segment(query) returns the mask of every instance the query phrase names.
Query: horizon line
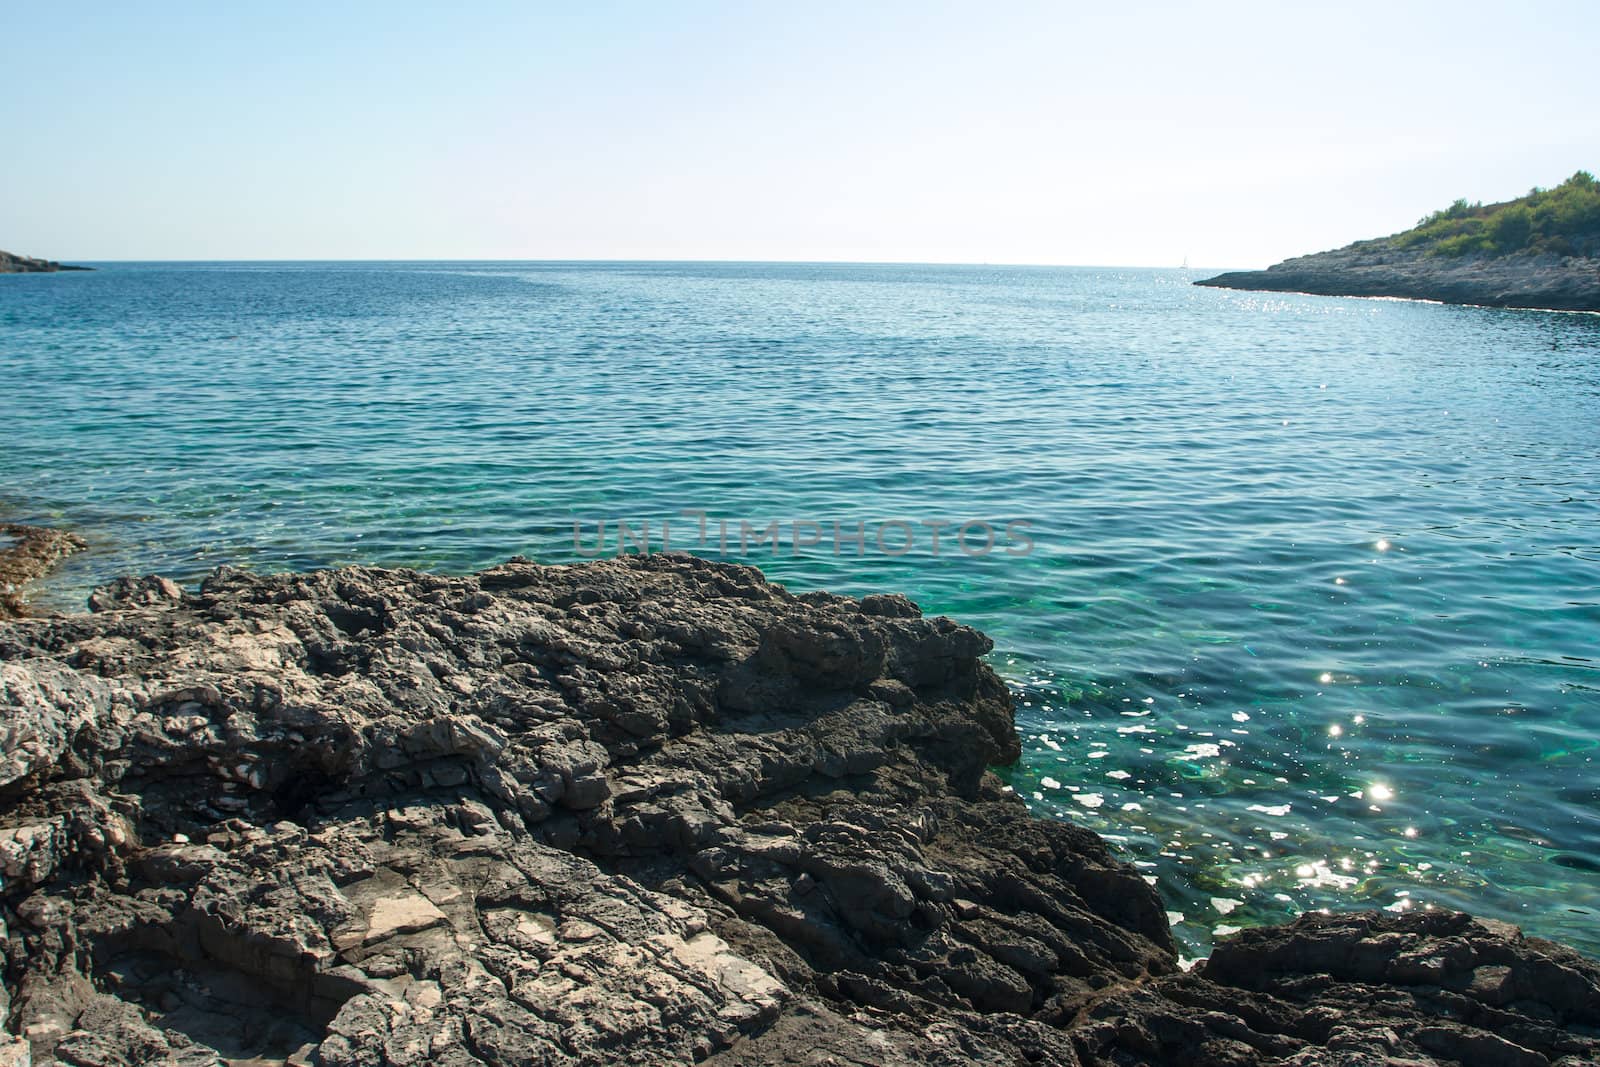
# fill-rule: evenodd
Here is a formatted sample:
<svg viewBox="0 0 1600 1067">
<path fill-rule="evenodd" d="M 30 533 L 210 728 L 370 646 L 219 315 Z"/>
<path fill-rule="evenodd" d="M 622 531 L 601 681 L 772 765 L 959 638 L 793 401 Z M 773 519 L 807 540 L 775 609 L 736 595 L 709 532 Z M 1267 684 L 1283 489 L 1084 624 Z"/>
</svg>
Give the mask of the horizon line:
<svg viewBox="0 0 1600 1067">
<path fill-rule="evenodd" d="M 683 264 L 945 267 L 1041 268 L 1046 269 L 1119 269 L 1207 271 L 1229 269 L 1262 269 L 1252 268 L 1140 264 L 970 261 L 940 260 L 800 259 L 678 258 L 604 258 L 590 257 L 556 258 L 421 257 L 238 258 L 106 258 L 74 257 L 46 260 L 63 266 L 79 264 L 235 264 L 347 263 L 352 264 L 406 263 L 583 264 Z"/>
</svg>

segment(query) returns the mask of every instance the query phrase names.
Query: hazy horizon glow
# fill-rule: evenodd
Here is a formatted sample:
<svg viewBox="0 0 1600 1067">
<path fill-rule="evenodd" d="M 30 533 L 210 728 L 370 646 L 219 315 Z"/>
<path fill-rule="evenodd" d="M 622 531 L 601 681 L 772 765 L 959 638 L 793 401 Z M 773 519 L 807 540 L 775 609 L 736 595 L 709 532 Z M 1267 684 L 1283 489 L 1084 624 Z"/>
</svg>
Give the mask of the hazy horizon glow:
<svg viewBox="0 0 1600 1067">
<path fill-rule="evenodd" d="M 1591 76 L 1600 46 L 1600 7 L 1584 3 L 1510 4 L 1354 4 L 1323 12 L 1258 3 L 1201 6 L 1157 4 L 1114 11 L 1079 4 L 681 5 L 599 3 L 578 11 L 494 2 L 448 11 L 417 3 L 318 5 L 290 2 L 263 9 L 173 2 L 154 13 L 100 3 L 61 8 L 13 5 L 0 12 L 0 57 L 13 74 L 0 124 L 9 164 L 0 174 L 0 249 L 63 260 L 260 259 L 766 260 L 1050 264 L 1250 267 L 1402 229 L 1456 197 L 1500 201 L 1600 164 L 1600 95 Z"/>
</svg>

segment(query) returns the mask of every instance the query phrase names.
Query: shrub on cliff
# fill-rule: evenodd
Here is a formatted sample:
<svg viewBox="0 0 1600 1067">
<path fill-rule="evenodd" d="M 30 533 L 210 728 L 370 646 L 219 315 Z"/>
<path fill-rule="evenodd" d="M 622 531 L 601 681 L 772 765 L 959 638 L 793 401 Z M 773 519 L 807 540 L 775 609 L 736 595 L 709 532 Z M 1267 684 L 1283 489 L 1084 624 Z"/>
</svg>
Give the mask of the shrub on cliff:
<svg viewBox="0 0 1600 1067">
<path fill-rule="evenodd" d="M 1455 257 L 1472 254 L 1506 254 L 1523 251 L 1600 256 L 1600 184 L 1590 172 L 1580 170 L 1560 185 L 1550 190 L 1536 188 L 1519 200 L 1487 205 L 1460 200 L 1422 219 L 1416 227 L 1391 239 L 1400 247 L 1420 247 L 1432 255 Z"/>
</svg>

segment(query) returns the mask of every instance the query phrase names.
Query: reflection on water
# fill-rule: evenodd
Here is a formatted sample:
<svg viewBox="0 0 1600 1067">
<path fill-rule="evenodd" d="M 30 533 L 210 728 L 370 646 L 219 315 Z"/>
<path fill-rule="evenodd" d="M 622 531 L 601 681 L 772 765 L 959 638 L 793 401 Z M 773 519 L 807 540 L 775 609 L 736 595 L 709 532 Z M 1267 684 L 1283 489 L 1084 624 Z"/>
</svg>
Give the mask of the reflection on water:
<svg viewBox="0 0 1600 1067">
<path fill-rule="evenodd" d="M 10 518 L 78 526 L 95 547 L 67 562 L 51 591 L 65 605 L 114 573 L 158 571 L 192 581 L 220 562 L 296 568 L 360 561 L 466 571 L 518 554 L 571 560 L 573 520 L 671 518 L 687 507 L 738 520 L 1033 520 L 1029 555 L 757 554 L 749 559 L 795 587 L 903 591 L 996 637 L 995 663 L 1015 688 L 1026 754 L 1007 779 L 1038 811 L 1094 826 L 1157 883 L 1191 956 L 1227 930 L 1320 907 L 1467 907 L 1600 951 L 1600 780 L 1594 765 L 1600 710 L 1600 318 L 1194 289 L 1177 272 L 773 265 L 412 265 L 250 268 L 117 267 L 85 276 L 32 276 L 0 293 L 0 373 L 26 387 L 0 391 L 7 440 L 0 506 Z"/>
<path fill-rule="evenodd" d="M 1361 690 L 1338 694 L 1310 687 L 1299 702 L 1219 709 L 1190 688 L 1155 697 L 1114 696 L 1118 689 L 1064 694 L 1048 670 L 1024 671 L 1009 657 L 1029 756 L 1008 778 L 1038 809 L 1084 822 L 1116 841 L 1164 892 L 1176 933 L 1192 955 L 1243 923 L 1284 920 L 1314 908 L 1369 906 L 1395 911 L 1443 906 L 1508 917 L 1549 934 L 1593 945 L 1592 921 L 1600 915 L 1600 866 L 1593 853 L 1563 851 L 1553 838 L 1585 840 L 1571 833 L 1554 835 L 1499 817 L 1504 805 L 1554 786 L 1573 771 L 1593 782 L 1592 773 L 1559 759 L 1546 775 L 1518 767 L 1512 745 L 1492 742 L 1474 746 L 1490 759 L 1477 762 L 1484 778 L 1406 726 L 1407 717 L 1391 711 L 1360 713 Z M 1573 827 L 1593 827 L 1591 811 L 1571 811 Z M 1315 678 L 1316 687 L 1329 686 L 1331 671 Z M 1543 824 L 1549 811 L 1523 814 Z M 1586 874 L 1577 880 L 1557 867 Z"/>
</svg>

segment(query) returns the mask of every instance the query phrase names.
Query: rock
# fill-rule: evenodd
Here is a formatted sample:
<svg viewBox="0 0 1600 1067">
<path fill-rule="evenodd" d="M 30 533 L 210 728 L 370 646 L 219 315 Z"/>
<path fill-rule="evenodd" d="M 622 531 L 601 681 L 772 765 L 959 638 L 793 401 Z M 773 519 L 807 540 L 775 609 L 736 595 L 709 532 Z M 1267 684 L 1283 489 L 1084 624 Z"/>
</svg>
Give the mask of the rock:
<svg viewBox="0 0 1600 1067">
<path fill-rule="evenodd" d="M 64 271 L 88 271 L 94 268 L 65 265 L 52 261 L 27 257 L 8 252 L 0 251 L 0 274 L 15 273 L 38 273 Z"/>
<path fill-rule="evenodd" d="M 1500 256 L 1473 255 L 1458 257 L 1431 255 L 1426 249 L 1402 247 L 1389 238 L 1359 242 L 1342 249 L 1290 259 L 1263 270 L 1227 273 L 1194 283 L 1203 286 L 1340 296 L 1399 297 L 1484 306 L 1586 311 L 1600 311 L 1600 257 L 1525 253 Z"/>
<path fill-rule="evenodd" d="M 87 547 L 87 543 L 80 537 L 68 532 L 25 524 L 0 522 L 0 620 L 17 617 L 26 613 L 22 595 L 23 587 L 49 571 L 64 557 Z"/>
<path fill-rule="evenodd" d="M 88 600 L 89 610 L 96 612 L 143 606 L 176 606 L 184 603 L 186 598 L 181 586 L 171 580 L 157 576 L 146 576 L 141 578 L 122 577 L 93 591 Z"/>
<path fill-rule="evenodd" d="M 267 577 L 220 569 L 193 595 L 149 578 L 95 592 L 93 614 L 0 623 L 0 847 L 9 1045 L 38 1063 L 131 1064 L 797 1064 L 1581 1062 L 1600 1054 L 1600 969 L 1576 954 L 1461 915 L 1339 916 L 1238 935 L 1193 973 L 1179 974 L 1162 903 L 1092 832 L 1036 819 L 986 769 L 1018 757 L 1008 691 L 983 661 L 985 637 L 894 597 L 794 596 L 747 568 L 653 555 L 559 568 L 516 561 L 468 578 L 360 568 Z"/>
<path fill-rule="evenodd" d="M 1308 914 L 1286 926 L 1247 929 L 1218 945 L 1211 957 L 1186 974 L 1161 977 L 1137 992 L 1119 993 L 1094 1006 L 1075 1034 L 1093 1062 L 1118 1062 L 1116 1055 L 1137 1054 L 1175 1063 L 1403 1064 L 1430 1063 L 1516 1067 L 1600 1063 L 1600 966 L 1567 948 L 1523 935 L 1514 927 L 1453 912 L 1425 911 L 1399 916 L 1376 912 L 1338 915 Z"/>
</svg>

